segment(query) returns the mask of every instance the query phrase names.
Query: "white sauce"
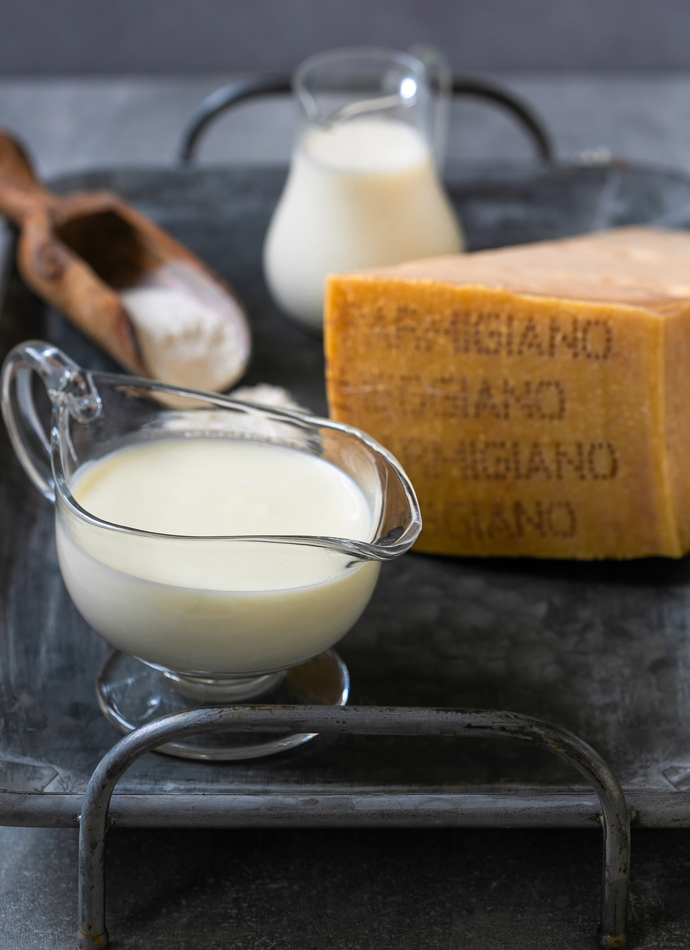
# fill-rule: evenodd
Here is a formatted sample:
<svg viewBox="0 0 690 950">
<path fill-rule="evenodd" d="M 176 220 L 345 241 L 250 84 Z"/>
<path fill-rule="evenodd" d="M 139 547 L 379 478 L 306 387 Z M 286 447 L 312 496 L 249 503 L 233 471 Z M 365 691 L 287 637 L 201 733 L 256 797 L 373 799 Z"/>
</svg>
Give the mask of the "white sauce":
<svg viewBox="0 0 690 950">
<path fill-rule="evenodd" d="M 270 226 L 264 249 L 264 267 L 270 290 L 281 307 L 297 320 L 317 329 L 321 326 L 325 277 L 330 273 L 398 263 L 407 260 L 462 251 L 462 235 L 449 202 L 439 182 L 430 151 L 419 131 L 400 121 L 368 117 L 351 120 L 331 128 L 311 131 L 303 138 L 294 155 L 288 181 Z"/>
<path fill-rule="evenodd" d="M 379 562 L 362 562 L 350 567 L 353 557 L 313 546 L 222 540 L 223 535 L 305 535 L 370 540 L 373 515 L 364 493 L 348 475 L 324 460 L 285 446 L 226 438 L 173 438 L 126 447 L 82 468 L 70 488 L 81 507 L 104 520 L 153 532 L 193 536 L 178 538 L 142 537 L 83 524 L 64 511 L 58 512 L 57 537 L 61 571 L 72 598 L 85 619 L 114 646 L 150 662 L 179 672 L 244 673 L 268 671 L 300 663 L 332 645 L 351 627 L 369 600 L 378 575 Z"/>
</svg>

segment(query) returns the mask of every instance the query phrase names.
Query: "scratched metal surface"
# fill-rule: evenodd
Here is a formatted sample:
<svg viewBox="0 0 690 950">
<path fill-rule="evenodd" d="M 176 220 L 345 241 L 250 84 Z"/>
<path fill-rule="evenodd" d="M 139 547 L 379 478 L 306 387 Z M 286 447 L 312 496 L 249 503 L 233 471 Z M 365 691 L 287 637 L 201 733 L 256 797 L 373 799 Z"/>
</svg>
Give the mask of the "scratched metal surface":
<svg viewBox="0 0 690 950">
<path fill-rule="evenodd" d="M 370 607 L 339 648 L 352 673 L 351 703 L 505 708 L 546 718 L 579 734 L 606 758 L 623 784 L 639 825 L 690 826 L 690 561 L 647 560 L 623 564 L 450 559 L 411 554 L 385 567 Z M 119 787 L 112 813 L 122 825 L 331 825 L 335 824 L 584 825 L 595 821 L 596 801 L 577 776 L 542 754 L 512 744 L 344 737 L 318 740 L 289 754 L 238 764 L 194 763 L 151 754 L 139 761 Z M 0 822 L 41 825 L 73 825 L 88 776 L 118 735 L 98 711 L 92 679 L 109 648 L 78 616 L 60 579 L 54 547 L 52 512 L 18 467 L 3 429 L 0 438 Z M 59 189 L 112 187 L 164 225 L 233 284 L 248 306 L 256 351 L 246 382 L 269 381 L 289 387 L 301 402 L 324 413 L 322 345 L 280 315 L 270 301 L 261 276 L 260 244 L 284 175 L 280 170 L 250 169 L 218 172 L 128 171 L 93 173 L 61 179 Z M 553 237 L 614 225 L 645 222 L 690 227 L 690 178 L 622 166 L 551 170 L 455 170 L 449 181 L 473 249 Z M 5 259 L 0 318 L 0 351 L 29 336 L 48 338 L 88 368 L 113 368 L 107 359 L 26 290 L 13 268 L 11 241 Z"/>
</svg>

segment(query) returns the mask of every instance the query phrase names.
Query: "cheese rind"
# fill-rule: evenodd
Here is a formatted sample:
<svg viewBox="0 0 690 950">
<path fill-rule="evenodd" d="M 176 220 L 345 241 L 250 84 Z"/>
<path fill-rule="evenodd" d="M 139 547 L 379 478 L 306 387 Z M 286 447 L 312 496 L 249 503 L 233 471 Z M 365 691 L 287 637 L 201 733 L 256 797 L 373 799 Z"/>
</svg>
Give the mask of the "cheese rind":
<svg viewBox="0 0 690 950">
<path fill-rule="evenodd" d="M 627 229 L 567 241 L 412 263 L 356 275 L 337 275 L 329 279 L 326 309 L 327 386 L 332 417 L 367 430 L 397 456 L 411 478 L 419 497 L 424 526 L 417 548 L 435 553 L 583 558 L 627 558 L 654 555 L 680 556 L 690 548 L 690 282 L 690 235 L 667 232 Z"/>
</svg>

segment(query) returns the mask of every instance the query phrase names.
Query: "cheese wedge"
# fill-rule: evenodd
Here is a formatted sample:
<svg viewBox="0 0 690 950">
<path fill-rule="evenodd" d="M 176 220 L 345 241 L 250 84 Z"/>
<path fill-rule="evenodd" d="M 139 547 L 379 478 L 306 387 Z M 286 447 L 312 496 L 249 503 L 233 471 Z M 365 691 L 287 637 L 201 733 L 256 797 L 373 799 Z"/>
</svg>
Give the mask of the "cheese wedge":
<svg viewBox="0 0 690 950">
<path fill-rule="evenodd" d="M 332 417 L 368 431 L 400 460 L 418 492 L 424 526 L 416 549 L 444 554 L 528 556 L 560 558 L 632 558 L 653 555 L 680 557 L 690 549 L 690 233 L 630 228 L 559 241 L 420 261 L 329 278 L 325 317 L 328 398 Z"/>
</svg>

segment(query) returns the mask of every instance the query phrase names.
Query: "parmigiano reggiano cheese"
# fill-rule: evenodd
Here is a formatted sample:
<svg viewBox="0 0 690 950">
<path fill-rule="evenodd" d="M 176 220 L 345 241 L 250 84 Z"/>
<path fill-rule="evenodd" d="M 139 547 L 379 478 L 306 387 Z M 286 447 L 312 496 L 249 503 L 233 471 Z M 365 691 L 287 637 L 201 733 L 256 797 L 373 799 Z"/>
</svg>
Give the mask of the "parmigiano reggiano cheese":
<svg viewBox="0 0 690 950">
<path fill-rule="evenodd" d="M 651 555 L 681 556 L 690 549 L 690 234 L 637 228 L 527 246 L 426 260 L 329 279 L 325 316 L 328 395 L 332 417 L 365 430 L 395 453 L 412 480 L 420 501 L 424 526 L 417 549 L 435 553 L 580 558 L 630 558 Z"/>
</svg>

